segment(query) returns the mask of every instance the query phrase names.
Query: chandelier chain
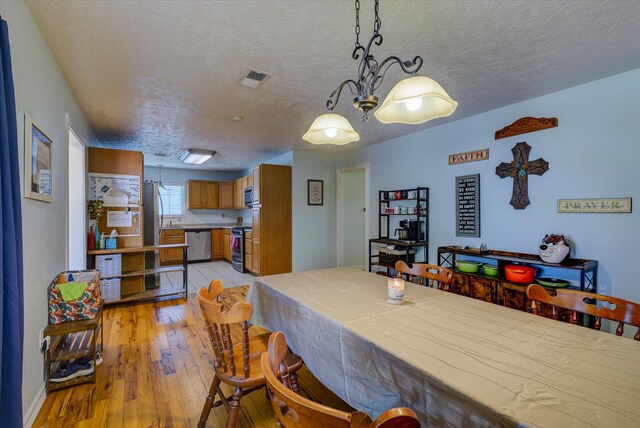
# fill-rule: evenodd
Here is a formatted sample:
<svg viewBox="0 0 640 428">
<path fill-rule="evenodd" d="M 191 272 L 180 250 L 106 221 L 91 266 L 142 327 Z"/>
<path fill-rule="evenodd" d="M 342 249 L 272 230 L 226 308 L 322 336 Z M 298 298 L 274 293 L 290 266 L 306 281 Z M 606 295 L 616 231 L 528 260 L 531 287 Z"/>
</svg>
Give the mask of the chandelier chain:
<svg viewBox="0 0 640 428">
<path fill-rule="evenodd" d="M 391 56 L 379 62 L 370 51 L 375 46 L 381 46 L 384 37 L 380 34 L 381 22 L 379 14 L 379 0 L 375 0 L 373 33 L 366 45 L 360 45 L 359 38 L 361 30 L 359 16 L 361 1 L 355 0 L 356 23 L 355 30 L 356 38 L 355 47 L 352 53 L 352 59 L 359 60 L 357 79 L 348 79 L 341 83 L 331 94 L 325 105 L 329 111 L 333 111 L 345 86 L 356 96 L 353 106 L 362 111 L 363 115 L 363 121 L 368 121 L 368 112 L 377 106 L 378 99 L 374 94 L 375 90 L 381 85 L 388 69 L 393 65 L 397 64 L 405 74 L 415 75 L 422 66 L 423 60 L 419 55 L 408 61 L 402 61 L 398 56 Z"/>
<path fill-rule="evenodd" d="M 379 16 L 379 0 L 375 0 L 375 11 L 374 30 L 374 34 L 378 34 L 380 30 L 381 26 L 381 20 Z"/>
<path fill-rule="evenodd" d="M 356 22 L 355 29 L 356 37 L 355 48 L 357 48 L 360 46 L 359 39 L 360 29 L 359 16 L 360 2 L 361 1 L 357 0 L 355 2 L 356 18 Z"/>
</svg>

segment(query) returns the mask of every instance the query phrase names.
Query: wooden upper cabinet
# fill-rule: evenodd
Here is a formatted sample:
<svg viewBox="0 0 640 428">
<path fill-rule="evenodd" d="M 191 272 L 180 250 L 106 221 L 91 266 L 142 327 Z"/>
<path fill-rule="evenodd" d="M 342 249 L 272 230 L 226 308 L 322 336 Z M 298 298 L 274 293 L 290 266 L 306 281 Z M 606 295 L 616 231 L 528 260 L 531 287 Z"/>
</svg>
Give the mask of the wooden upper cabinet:
<svg viewBox="0 0 640 428">
<path fill-rule="evenodd" d="M 234 203 L 233 208 L 238 209 L 246 209 L 244 198 L 244 192 L 246 187 L 250 186 L 249 181 L 250 177 L 252 182 L 252 176 L 246 176 L 237 179 L 234 183 Z"/>
<path fill-rule="evenodd" d="M 259 204 L 260 202 L 260 167 L 258 167 L 253 170 L 252 178 L 253 176 L 253 203 L 255 204 Z"/>
<path fill-rule="evenodd" d="M 234 208 L 234 192 L 235 182 L 219 182 L 219 209 L 230 209 Z"/>
<path fill-rule="evenodd" d="M 205 209 L 205 201 L 204 182 L 200 181 L 190 180 L 188 182 L 187 209 Z"/>
<path fill-rule="evenodd" d="M 188 180 L 187 209 L 193 210 L 194 209 L 219 209 L 219 182 L 196 180 Z"/>
<path fill-rule="evenodd" d="M 247 181 L 246 187 L 253 187 L 254 182 L 253 181 L 253 175 L 250 175 L 246 177 Z"/>
<path fill-rule="evenodd" d="M 205 200 L 204 209 L 219 209 L 219 182 L 214 182 L 206 181 L 204 185 L 205 191 Z"/>
</svg>

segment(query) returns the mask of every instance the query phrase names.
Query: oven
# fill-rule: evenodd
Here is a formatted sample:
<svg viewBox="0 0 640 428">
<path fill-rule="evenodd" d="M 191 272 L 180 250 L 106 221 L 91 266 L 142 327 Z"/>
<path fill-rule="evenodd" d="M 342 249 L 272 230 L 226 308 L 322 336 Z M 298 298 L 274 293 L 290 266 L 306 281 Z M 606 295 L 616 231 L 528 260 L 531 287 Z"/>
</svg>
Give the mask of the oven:
<svg viewBox="0 0 640 428">
<path fill-rule="evenodd" d="M 231 231 L 231 240 L 230 244 L 231 248 L 232 263 L 232 267 L 236 270 L 245 274 L 246 270 L 244 268 L 244 227 L 233 227 Z"/>
</svg>

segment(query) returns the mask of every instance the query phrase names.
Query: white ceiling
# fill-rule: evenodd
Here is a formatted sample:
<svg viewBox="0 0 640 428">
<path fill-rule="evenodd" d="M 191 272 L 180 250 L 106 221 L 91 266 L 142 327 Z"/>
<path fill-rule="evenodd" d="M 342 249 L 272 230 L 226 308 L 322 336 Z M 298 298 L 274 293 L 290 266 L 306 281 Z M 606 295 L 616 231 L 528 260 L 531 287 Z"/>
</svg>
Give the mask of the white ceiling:
<svg viewBox="0 0 640 428">
<path fill-rule="evenodd" d="M 27 1 L 30 9 L 96 137 L 106 146 L 144 151 L 146 164 L 184 167 L 176 159 L 186 147 L 212 148 L 219 154 L 201 167 L 205 169 L 239 170 L 293 149 L 344 152 L 617 73 L 640 67 L 640 1 L 398 0 L 381 0 L 380 11 L 384 44 L 372 51 L 379 60 L 393 54 L 408 60 L 419 54 L 426 60 L 420 73 L 436 79 L 460 105 L 452 117 L 417 126 L 380 124 L 372 117 L 370 123 L 362 123 L 348 93 L 344 95 L 335 111 L 346 116 L 361 136 L 361 141 L 340 147 L 311 145 L 300 138 L 317 115 L 324 112 L 326 99 L 341 81 L 356 77 L 357 62 L 350 58 L 354 43 L 354 6 L 351 0 L 107 1 L 65 0 Z M 361 44 L 367 41 L 372 32 L 373 0 L 361 0 Z M 257 91 L 238 85 L 251 67 L 273 74 Z M 397 68 L 390 70 L 377 95 L 382 99 L 394 84 L 405 76 Z M 233 114 L 245 118 L 240 122 L 230 121 Z"/>
</svg>

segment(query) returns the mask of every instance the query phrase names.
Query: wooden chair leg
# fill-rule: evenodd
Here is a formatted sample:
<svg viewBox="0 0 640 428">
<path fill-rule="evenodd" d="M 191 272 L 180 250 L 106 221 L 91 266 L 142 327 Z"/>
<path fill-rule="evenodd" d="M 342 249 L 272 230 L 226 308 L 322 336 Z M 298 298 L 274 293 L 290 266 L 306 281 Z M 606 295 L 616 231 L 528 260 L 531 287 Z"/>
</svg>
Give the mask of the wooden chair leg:
<svg viewBox="0 0 640 428">
<path fill-rule="evenodd" d="M 220 383 L 220 380 L 217 375 L 214 375 L 214 379 L 212 381 L 209 392 L 204 404 L 199 422 L 198 423 L 198 428 L 204 428 L 205 426 L 214 402 L 216 391 Z"/>
<path fill-rule="evenodd" d="M 298 394 L 300 394 L 299 384 L 298 383 L 297 375 L 295 372 L 291 372 L 289 376 L 290 377 L 291 385 L 292 390 Z"/>
<path fill-rule="evenodd" d="M 242 397 L 243 393 L 242 388 L 236 386 L 232 399 L 230 406 L 230 410 L 229 417 L 227 424 L 227 428 L 235 428 L 237 423 L 240 407 L 240 401 Z"/>
</svg>

